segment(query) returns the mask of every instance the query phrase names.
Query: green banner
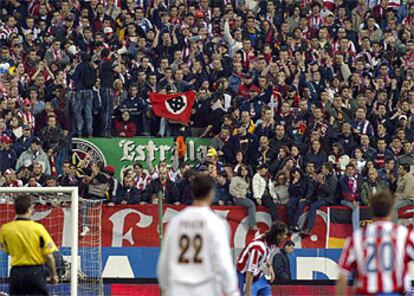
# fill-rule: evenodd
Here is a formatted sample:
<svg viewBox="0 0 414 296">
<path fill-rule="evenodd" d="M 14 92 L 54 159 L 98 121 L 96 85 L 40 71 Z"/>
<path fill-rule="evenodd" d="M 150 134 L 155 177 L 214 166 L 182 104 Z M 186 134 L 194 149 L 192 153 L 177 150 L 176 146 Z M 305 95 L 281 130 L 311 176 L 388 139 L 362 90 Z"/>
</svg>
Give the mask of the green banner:
<svg viewBox="0 0 414 296">
<path fill-rule="evenodd" d="M 76 163 L 82 159 L 89 155 L 92 160 L 101 162 L 105 165 L 112 165 L 116 170 L 116 175 L 120 176 L 125 168 L 130 167 L 136 161 L 141 161 L 144 167 L 147 168 L 148 157 L 154 167 L 160 162 L 164 161 L 170 164 L 172 163 L 174 144 L 174 138 L 158 138 L 137 137 L 133 138 L 74 138 L 72 146 L 72 161 Z M 206 155 L 210 139 L 194 138 L 189 138 L 187 141 L 187 154 L 186 161 L 191 164 L 202 162 Z"/>
</svg>

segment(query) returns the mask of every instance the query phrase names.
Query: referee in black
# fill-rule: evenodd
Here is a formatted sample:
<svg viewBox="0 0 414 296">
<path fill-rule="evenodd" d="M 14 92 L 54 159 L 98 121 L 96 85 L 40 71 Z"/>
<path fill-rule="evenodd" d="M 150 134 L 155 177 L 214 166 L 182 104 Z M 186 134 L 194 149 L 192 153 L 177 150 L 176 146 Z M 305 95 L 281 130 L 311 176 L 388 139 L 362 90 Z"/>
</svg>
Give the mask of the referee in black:
<svg viewBox="0 0 414 296">
<path fill-rule="evenodd" d="M 11 266 L 9 292 L 10 296 L 17 295 L 49 295 L 47 285 L 45 264 L 49 266 L 51 277 L 51 282 L 54 284 L 58 283 L 58 279 L 53 252 L 58 251 L 50 235 L 43 225 L 35 222 L 31 220 L 33 211 L 32 198 L 28 195 L 19 195 L 14 202 L 16 216 L 14 221 L 8 223 L 3 225 L 0 230 L 0 248 L 11 256 Z"/>
</svg>

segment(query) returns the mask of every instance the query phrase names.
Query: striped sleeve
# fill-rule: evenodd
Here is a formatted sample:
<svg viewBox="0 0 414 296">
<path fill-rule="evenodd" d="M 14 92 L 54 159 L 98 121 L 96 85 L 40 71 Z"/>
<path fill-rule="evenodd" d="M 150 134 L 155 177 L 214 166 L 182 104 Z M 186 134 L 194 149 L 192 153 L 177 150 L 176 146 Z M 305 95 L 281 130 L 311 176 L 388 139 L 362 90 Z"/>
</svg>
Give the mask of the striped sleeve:
<svg viewBox="0 0 414 296">
<path fill-rule="evenodd" d="M 250 252 L 249 257 L 247 264 L 247 267 L 246 271 L 252 272 L 254 274 L 258 272 L 259 270 L 259 264 L 261 260 L 261 259 L 265 252 L 264 251 L 260 246 L 253 246 Z"/>
<path fill-rule="evenodd" d="M 349 236 L 351 237 L 348 237 L 345 243 L 339 262 L 339 273 L 347 276 L 354 270 L 356 263 L 356 257 L 355 253 L 353 236 Z"/>
<path fill-rule="evenodd" d="M 406 248 L 406 252 L 410 260 L 414 260 L 414 234 L 413 230 L 410 230 L 407 239 Z"/>
</svg>

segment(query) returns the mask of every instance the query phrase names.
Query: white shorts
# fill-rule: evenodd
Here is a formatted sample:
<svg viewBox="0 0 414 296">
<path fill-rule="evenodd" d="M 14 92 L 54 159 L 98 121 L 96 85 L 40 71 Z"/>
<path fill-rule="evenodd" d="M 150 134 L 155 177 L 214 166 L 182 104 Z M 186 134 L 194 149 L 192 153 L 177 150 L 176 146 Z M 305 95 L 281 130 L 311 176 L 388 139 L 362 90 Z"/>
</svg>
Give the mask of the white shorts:
<svg viewBox="0 0 414 296">
<path fill-rule="evenodd" d="M 188 285 L 180 283 L 172 283 L 168 291 L 165 291 L 167 296 L 222 296 L 223 294 L 220 286 L 217 282 L 213 281 L 209 281 L 196 285 Z"/>
</svg>

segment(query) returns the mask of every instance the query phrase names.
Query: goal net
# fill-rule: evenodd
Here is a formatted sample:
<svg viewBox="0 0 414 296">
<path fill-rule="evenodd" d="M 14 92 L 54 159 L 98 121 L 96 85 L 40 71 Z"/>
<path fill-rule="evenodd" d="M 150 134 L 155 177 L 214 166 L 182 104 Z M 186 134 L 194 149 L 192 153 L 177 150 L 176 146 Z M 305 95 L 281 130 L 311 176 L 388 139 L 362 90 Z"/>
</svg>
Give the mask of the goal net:
<svg viewBox="0 0 414 296">
<path fill-rule="evenodd" d="M 10 188 L 0 187 L 0 226 L 15 219 L 13 200 L 19 195 L 26 194 L 32 196 L 35 210 L 32 219 L 44 225 L 51 235 L 55 243 L 59 247 L 59 252 L 54 253 L 58 274 L 60 279 L 57 285 L 48 284 L 50 295 L 69 295 L 74 296 L 79 295 L 86 296 L 103 295 L 101 234 L 101 227 L 102 201 L 96 200 L 87 200 L 78 198 L 78 187 L 43 187 L 34 188 L 30 187 Z M 7 295 L 8 289 L 8 279 L 10 272 L 10 259 L 6 253 L 0 251 L 0 295 Z"/>
</svg>

